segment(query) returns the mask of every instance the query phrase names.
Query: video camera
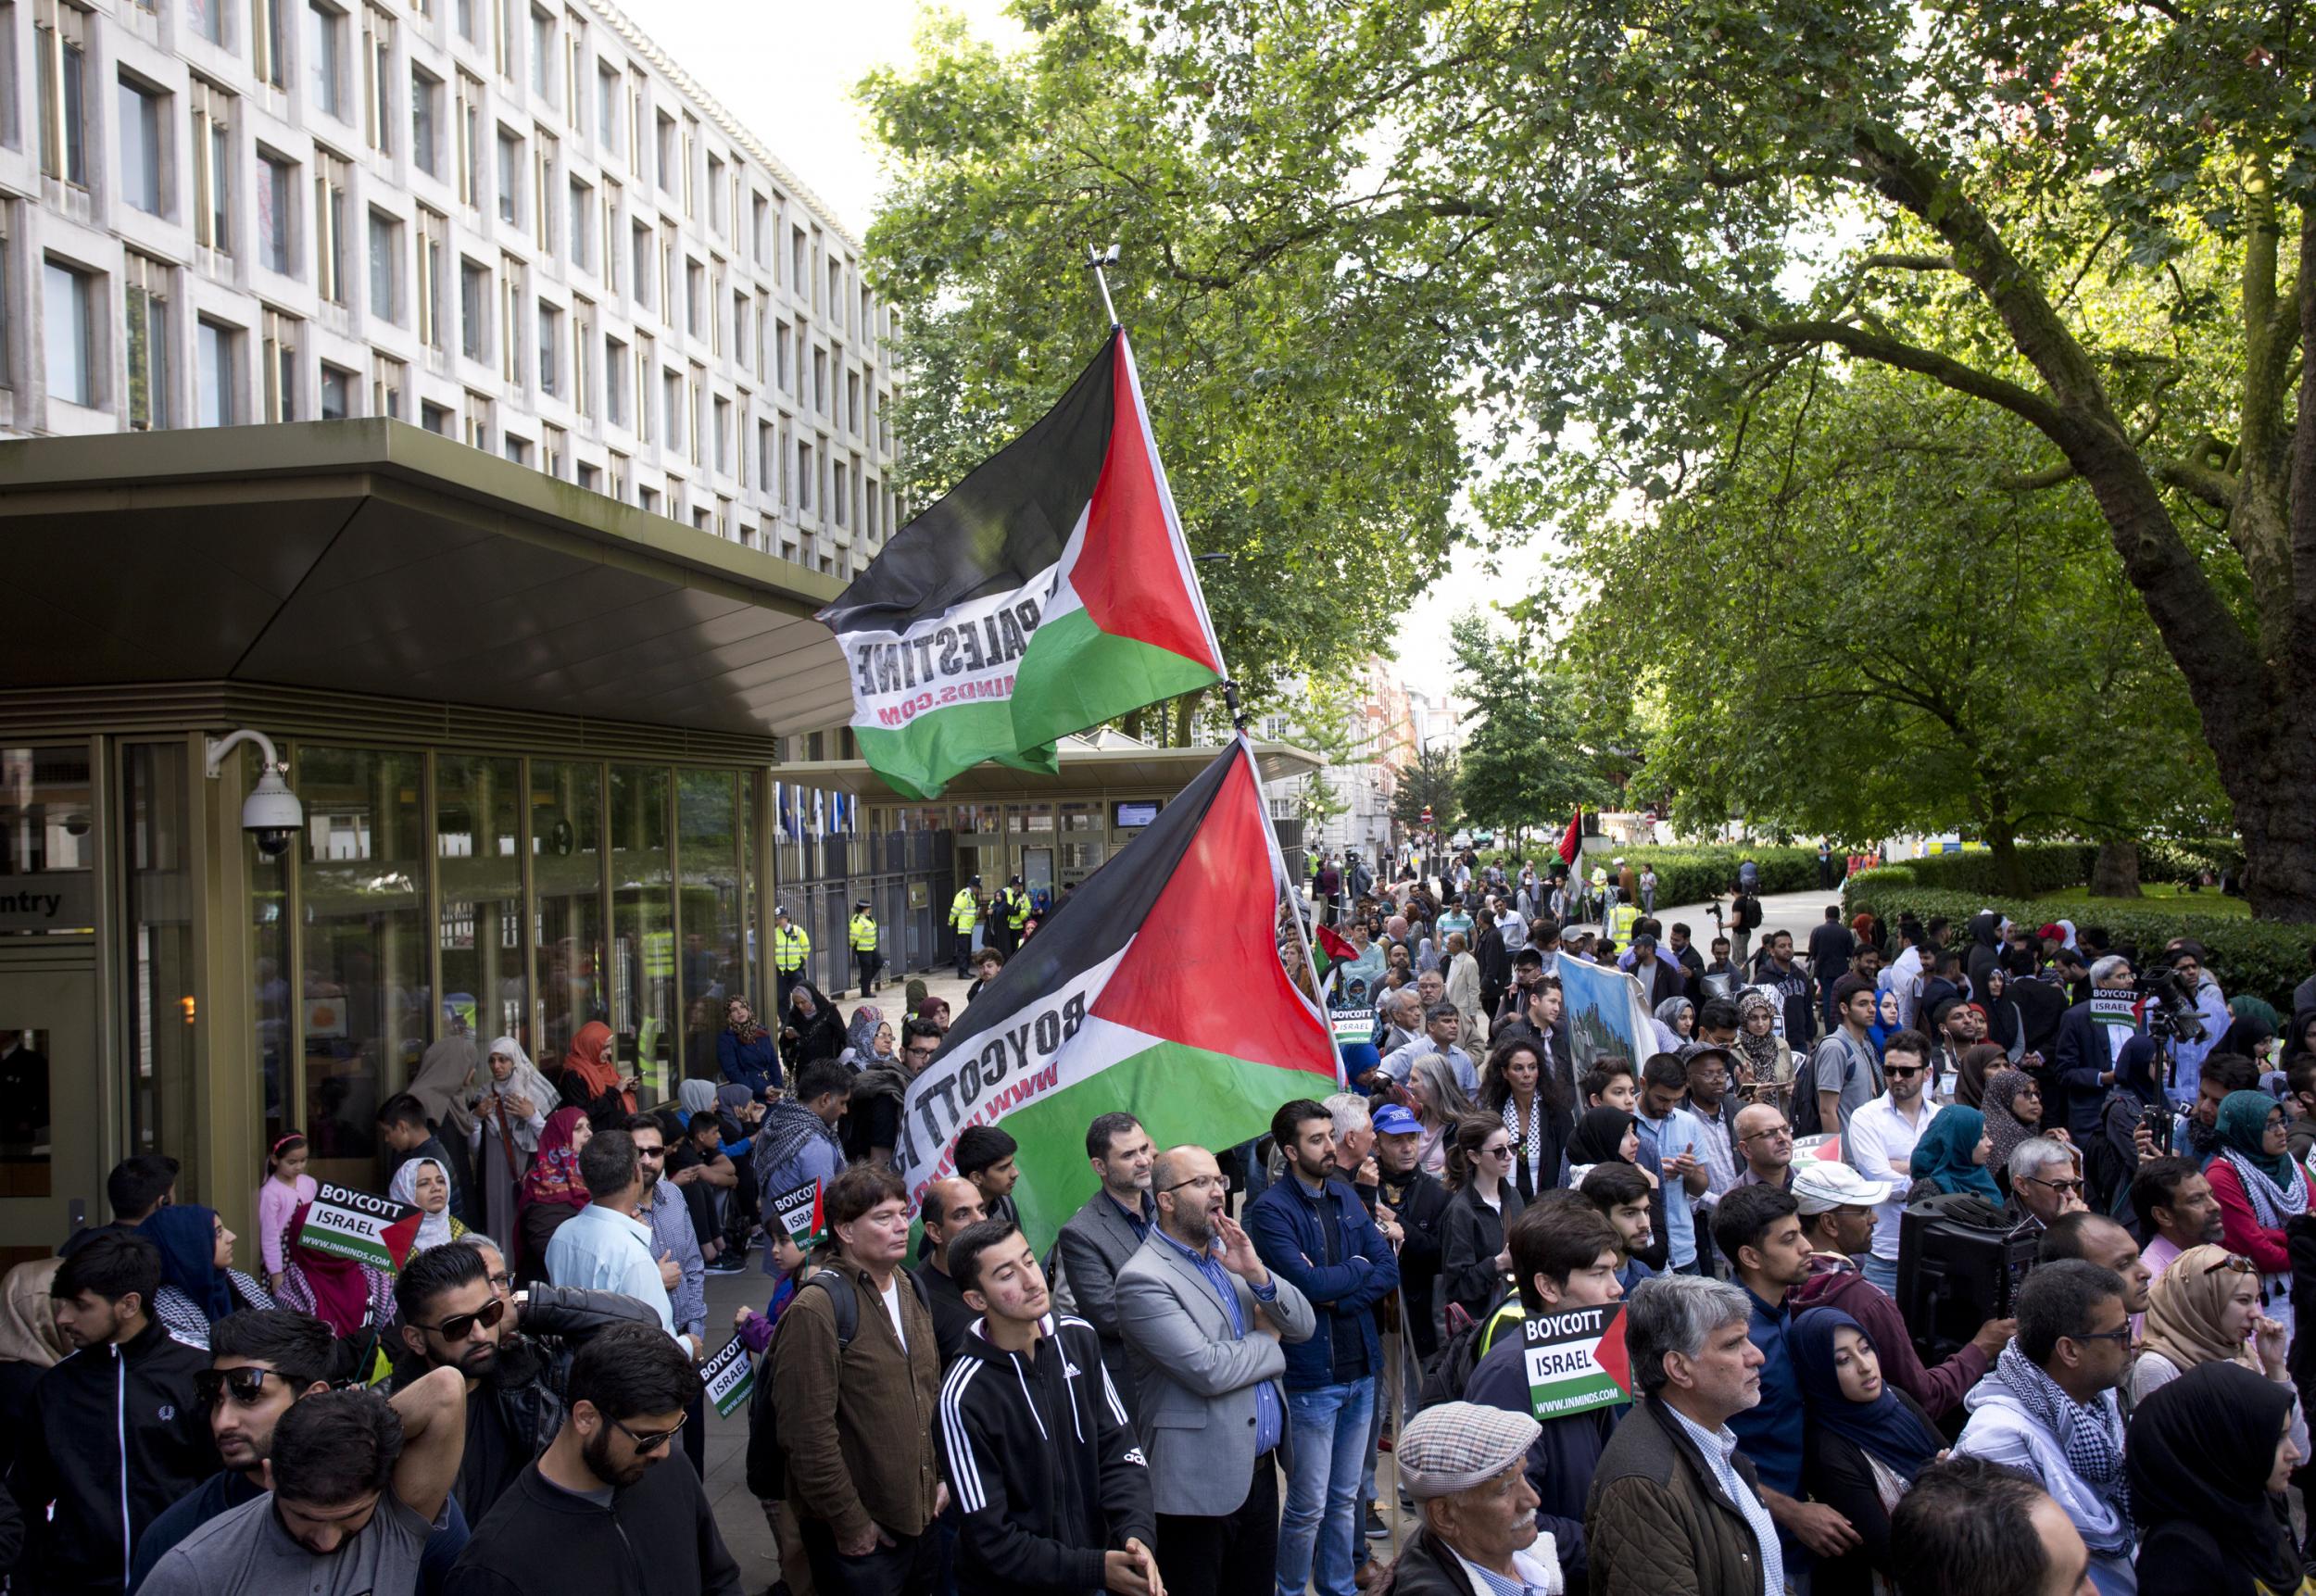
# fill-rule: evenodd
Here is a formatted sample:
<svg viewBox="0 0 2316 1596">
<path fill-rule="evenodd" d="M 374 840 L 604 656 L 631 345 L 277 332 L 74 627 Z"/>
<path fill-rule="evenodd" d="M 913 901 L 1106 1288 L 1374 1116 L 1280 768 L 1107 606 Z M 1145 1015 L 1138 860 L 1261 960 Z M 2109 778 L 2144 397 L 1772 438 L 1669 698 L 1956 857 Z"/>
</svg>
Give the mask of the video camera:
<svg viewBox="0 0 2316 1596">
<path fill-rule="evenodd" d="M 2142 978 L 2138 987 L 2143 995 L 2154 999 L 2143 1012 L 2147 1034 L 2160 1041 L 2193 1043 L 2206 1038 L 2209 1031 L 2196 1006 L 2195 995 L 2188 991 L 2175 970 L 2167 966 L 2152 970 Z"/>
</svg>

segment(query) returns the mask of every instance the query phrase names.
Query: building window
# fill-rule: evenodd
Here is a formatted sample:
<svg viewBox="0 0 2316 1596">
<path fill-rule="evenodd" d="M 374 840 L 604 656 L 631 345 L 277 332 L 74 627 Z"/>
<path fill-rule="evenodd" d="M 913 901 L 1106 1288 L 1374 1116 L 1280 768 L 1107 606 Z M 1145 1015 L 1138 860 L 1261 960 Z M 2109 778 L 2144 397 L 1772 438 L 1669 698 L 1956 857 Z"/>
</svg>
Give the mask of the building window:
<svg viewBox="0 0 2316 1596">
<path fill-rule="evenodd" d="M 682 451 L 684 445 L 684 379 L 682 373 L 672 368 L 661 371 L 661 387 L 662 395 L 661 420 L 665 447 L 673 451 Z"/>
<path fill-rule="evenodd" d="M 367 147 L 381 155 L 391 155 L 392 119 L 389 90 L 395 23 L 390 16 L 374 5 L 364 6 L 363 76 L 364 121 Z"/>
<path fill-rule="evenodd" d="M 263 421 L 273 423 L 297 421 L 297 319 L 269 308 L 264 311 L 261 370 L 263 383 Z"/>
<path fill-rule="evenodd" d="M 847 466 L 840 460 L 832 465 L 831 515 L 836 526 L 841 530 L 848 526 Z"/>
<path fill-rule="evenodd" d="M 520 335 L 524 324 L 523 306 L 526 295 L 525 270 L 522 262 L 513 256 L 503 256 L 501 266 L 500 282 L 501 378 L 510 384 L 522 384 L 525 375 Z"/>
<path fill-rule="evenodd" d="M 449 408 L 421 400 L 421 424 L 423 429 L 437 435 L 449 436 L 453 434 L 453 413 Z"/>
<path fill-rule="evenodd" d="M 686 411 L 689 459 L 694 466 L 702 465 L 704 453 L 701 395 L 705 383 L 704 373 L 695 366 L 687 375 L 685 391 Z"/>
<path fill-rule="evenodd" d="M 197 373 L 196 417 L 198 425 L 210 427 L 238 424 L 240 418 L 236 398 L 236 376 L 239 365 L 242 332 L 204 319 L 198 322 L 196 330 Z"/>
<path fill-rule="evenodd" d="M 430 176 L 440 178 L 439 132 L 442 81 L 413 66 L 411 76 L 412 123 L 411 128 L 411 153 L 414 164 Z"/>
<path fill-rule="evenodd" d="M 346 419 L 352 414 L 352 396 L 358 378 L 352 373 L 324 362 L 320 368 L 320 419 L 326 421 Z"/>
<path fill-rule="evenodd" d="M 292 271 L 294 169 L 292 162 L 261 151 L 258 157 L 258 226 L 259 231 L 259 257 L 262 266 L 284 276 Z"/>
<path fill-rule="evenodd" d="M 493 406 L 489 397 L 469 390 L 465 396 L 465 410 L 463 425 L 464 441 L 472 447 L 487 451 L 492 447 L 493 425 Z"/>
<path fill-rule="evenodd" d="M 614 426 L 626 427 L 629 423 L 628 385 L 628 345 L 617 339 L 606 337 L 604 357 L 605 420 Z"/>
<path fill-rule="evenodd" d="M 497 131 L 497 198 L 498 219 L 510 225 L 520 225 L 520 188 L 524 169 L 522 141 L 520 136 L 502 128 Z"/>
<path fill-rule="evenodd" d="M 510 433 L 504 435 L 502 451 L 506 459 L 514 463 L 526 467 L 531 465 L 531 444 Z"/>
<path fill-rule="evenodd" d="M 195 33 L 213 44 L 223 44 L 223 12 L 225 0 L 187 0 L 186 15 Z"/>
<path fill-rule="evenodd" d="M 574 412 L 583 417 L 593 416 L 593 348 L 596 333 L 595 310 L 592 304 L 583 297 L 574 296 L 572 312 L 572 390 L 570 398 Z"/>
<path fill-rule="evenodd" d="M 728 216 L 724 202 L 726 162 L 711 152 L 707 158 L 707 177 L 710 203 L 710 222 L 711 231 L 719 236 L 728 235 Z"/>
<path fill-rule="evenodd" d="M 633 225 L 632 236 L 635 295 L 639 308 L 653 308 L 649 289 L 652 279 L 653 230 L 646 223 L 638 222 Z"/>
<path fill-rule="evenodd" d="M 858 372 L 847 372 L 847 427 L 849 432 L 856 435 L 861 434 L 861 407 L 862 379 Z"/>
<path fill-rule="evenodd" d="M 444 268 L 447 258 L 447 220 L 444 217 L 422 207 L 418 210 L 417 292 L 418 333 L 422 346 L 440 352 L 447 347 L 443 299 L 446 289 Z"/>
<path fill-rule="evenodd" d="M 582 270 L 593 271 L 596 232 L 593 218 L 594 188 L 574 176 L 569 182 L 568 245 L 573 264 Z"/>
<path fill-rule="evenodd" d="M 537 357 L 539 387 L 545 395 L 561 395 L 560 360 L 563 324 L 563 312 L 542 298 L 537 305 Z"/>
<path fill-rule="evenodd" d="M 195 243 L 221 254 L 231 254 L 229 227 L 233 164 L 231 157 L 230 111 L 233 95 L 196 78 L 191 83 Z"/>
<path fill-rule="evenodd" d="M 342 120 L 346 116 L 342 58 L 346 19 L 344 13 L 317 0 L 308 0 L 308 93 L 315 108 Z"/>
<path fill-rule="evenodd" d="M 516 13 L 517 0 L 490 0 L 492 10 L 494 64 L 498 76 L 510 82 L 518 82 L 519 28 Z"/>
<path fill-rule="evenodd" d="M 252 0 L 252 64 L 255 76 L 262 82 L 275 89 L 286 88 L 287 54 L 283 10 L 288 0 Z"/>
<path fill-rule="evenodd" d="M 699 123 L 688 112 L 683 118 L 683 136 L 681 151 L 681 192 L 684 215 L 687 220 L 697 215 L 694 184 L 695 150 L 698 143 Z"/>
<path fill-rule="evenodd" d="M 44 263 L 43 289 L 46 384 L 49 396 L 83 407 L 94 405 L 94 319 L 92 309 L 94 279 L 88 273 L 51 259 Z"/>
<path fill-rule="evenodd" d="M 488 268 L 462 258 L 460 271 L 461 351 L 469 359 L 482 360 L 487 358 L 489 350 L 487 321 L 491 301 L 490 273 Z"/>
<path fill-rule="evenodd" d="M 171 425 L 171 321 L 170 316 L 170 269 L 163 263 L 131 252 L 124 260 L 126 369 L 127 374 L 127 423 L 132 430 L 156 430 Z"/>
<path fill-rule="evenodd" d="M 317 150 L 315 183 L 317 287 L 323 301 L 342 306 L 347 303 L 346 267 L 347 249 L 346 217 L 349 175 L 346 162 Z"/>
<path fill-rule="evenodd" d="M 797 483 L 796 506 L 800 514 L 812 514 L 813 506 L 814 459 L 812 446 L 809 442 L 799 439 L 797 446 Z"/>
<path fill-rule="evenodd" d="M 791 326 L 786 321 L 776 321 L 774 325 L 775 384 L 783 392 L 793 393 L 793 335 Z"/>
<path fill-rule="evenodd" d="M 704 302 L 707 296 L 705 268 L 698 261 L 687 261 L 686 268 L 686 325 L 691 336 L 697 339 L 705 336 L 703 325 Z"/>
<path fill-rule="evenodd" d="M 534 148 L 533 173 L 532 218 L 535 242 L 543 255 L 552 255 L 554 247 L 552 226 L 556 211 L 552 199 L 555 173 L 556 145 L 551 135 L 541 132 L 536 135 Z"/>
<path fill-rule="evenodd" d="M 813 378 L 812 405 L 824 419 L 830 412 L 829 357 L 824 349 L 816 348 L 813 352 Z"/>
<path fill-rule="evenodd" d="M 129 205 L 150 214 L 164 215 L 163 144 L 167 96 L 123 79 L 118 81 L 120 162 L 122 195 Z"/>
<path fill-rule="evenodd" d="M 477 207 L 483 183 L 480 124 L 483 87 L 480 81 L 460 70 L 457 76 L 457 100 L 454 111 L 455 155 L 458 171 L 458 196 L 461 206 Z"/>
<path fill-rule="evenodd" d="M 547 474 L 559 479 L 564 479 L 568 452 L 568 437 L 562 429 L 543 422 L 541 427 L 540 448 L 540 470 Z"/>
<path fill-rule="evenodd" d="M 456 0 L 455 25 L 459 35 L 471 44 L 480 44 L 482 41 L 477 30 L 476 0 Z"/>
<path fill-rule="evenodd" d="M 37 0 L 35 10 L 35 42 L 37 50 L 41 168 L 44 176 L 85 187 L 87 181 L 85 13 L 61 0 Z"/>
<path fill-rule="evenodd" d="M 597 139 L 600 147 L 608 151 L 614 151 L 618 148 L 619 111 L 622 73 L 598 62 L 597 75 Z"/>
<path fill-rule="evenodd" d="M 583 84 L 584 65 L 587 57 L 585 25 L 575 13 L 566 18 L 563 40 L 563 106 L 573 132 L 584 140 L 585 102 Z"/>
<path fill-rule="evenodd" d="M 371 316 L 386 322 L 398 322 L 400 300 L 397 263 L 401 256 L 401 224 L 396 218 L 372 210 L 369 217 L 369 304 Z"/>
<path fill-rule="evenodd" d="M 732 406 L 729 400 L 719 396 L 713 402 L 714 459 L 716 471 L 728 475 L 731 471 L 731 445 Z"/>
<path fill-rule="evenodd" d="M 555 23 L 550 14 L 535 9 L 530 14 L 531 57 L 531 88 L 540 98 L 552 104 L 555 60 Z"/>
<path fill-rule="evenodd" d="M 380 354 L 373 354 L 371 364 L 371 415 L 397 420 L 404 419 L 408 380 L 408 367 L 403 361 Z"/>
<path fill-rule="evenodd" d="M 656 358 L 650 338 L 639 338 L 636 346 L 634 368 L 634 393 L 636 404 L 636 432 L 639 441 L 648 444 L 652 441 L 652 419 L 654 408 L 650 396 L 650 383 Z"/>
<path fill-rule="evenodd" d="M 620 185 L 606 178 L 601 210 L 600 266 L 603 283 L 610 292 L 617 295 L 620 285 L 620 258 L 616 244 L 619 222 Z"/>
<path fill-rule="evenodd" d="M 656 121 L 657 144 L 658 186 L 663 192 L 673 195 L 677 191 L 678 132 L 674 117 L 661 111 Z"/>
<path fill-rule="evenodd" d="M 608 496 L 622 502 L 627 502 L 630 475 L 630 463 L 626 456 L 614 452 L 608 457 Z"/>
</svg>

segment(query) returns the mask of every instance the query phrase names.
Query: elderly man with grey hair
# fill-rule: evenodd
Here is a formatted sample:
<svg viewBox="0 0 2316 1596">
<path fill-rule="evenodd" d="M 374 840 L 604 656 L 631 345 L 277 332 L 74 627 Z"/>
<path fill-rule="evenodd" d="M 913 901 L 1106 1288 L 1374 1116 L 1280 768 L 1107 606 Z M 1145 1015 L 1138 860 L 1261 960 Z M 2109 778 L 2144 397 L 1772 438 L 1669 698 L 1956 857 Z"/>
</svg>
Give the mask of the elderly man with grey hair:
<svg viewBox="0 0 2316 1596">
<path fill-rule="evenodd" d="M 2109 954 L 2090 966 L 2091 999 L 2070 1008 L 2061 1015 L 2053 1062 L 2063 1088 L 2063 1118 L 2055 1105 L 2045 1103 L 2045 1125 L 2063 1124 L 2079 1146 L 2092 1146 L 2101 1132 L 2103 1112 L 2115 1082 L 2122 1049 L 2143 1029 L 2136 1011 L 2136 977 L 2129 960 Z"/>
<path fill-rule="evenodd" d="M 2044 1136 L 2025 1138 L 2013 1149 L 2007 1164 L 2012 1206 L 2023 1222 L 2031 1223 L 2036 1230 L 2045 1229 L 2065 1213 L 2085 1210 L 2084 1185 L 2073 1149 L 2065 1143 Z"/>
<path fill-rule="evenodd" d="M 1538 1495 L 1527 1478 L 1526 1455 L 1541 1426 L 1531 1416 L 1458 1401 L 1437 1404 L 1410 1420 L 1394 1453 L 1403 1487 L 1417 1503 L 1423 1524 L 1403 1550 L 1386 1588 L 1386 1596 L 1507 1596 L 1508 1592 L 1558 1593 L 1567 1590 L 1551 1534 L 1540 1534 L 1535 1520 Z"/>
<path fill-rule="evenodd" d="M 1760 1402 L 1763 1355 L 1749 1338 L 1749 1303 L 1743 1288 L 1706 1277 L 1671 1273 L 1638 1285 L 1625 1308 L 1626 1342 L 1638 1405 L 1619 1426 L 1598 1462 L 1587 1502 L 1588 1590 L 1594 1596 L 1653 1596 L 1670 1590 L 1710 1592 L 1717 1596 L 1781 1596 L 1785 1577 L 1777 1533 L 1752 1464 L 1739 1455 L 1729 1420 Z"/>
</svg>

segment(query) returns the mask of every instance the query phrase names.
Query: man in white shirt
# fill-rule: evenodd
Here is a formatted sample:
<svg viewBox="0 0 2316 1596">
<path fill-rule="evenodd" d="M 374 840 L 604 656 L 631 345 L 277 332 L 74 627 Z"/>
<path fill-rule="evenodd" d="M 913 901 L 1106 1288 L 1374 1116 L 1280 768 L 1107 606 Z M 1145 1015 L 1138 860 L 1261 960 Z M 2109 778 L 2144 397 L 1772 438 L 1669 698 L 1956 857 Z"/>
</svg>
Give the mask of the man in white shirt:
<svg viewBox="0 0 2316 1596">
<path fill-rule="evenodd" d="M 550 1283 L 559 1287 L 607 1290 L 636 1298 L 652 1307 L 667 1333 L 686 1343 L 697 1358 L 702 1348 L 697 1339 L 676 1333 L 669 1291 L 671 1275 L 680 1279 L 681 1268 L 673 1259 L 654 1260 L 651 1229 L 636 1216 L 643 1188 L 640 1162 L 634 1138 L 624 1130 L 596 1132 L 580 1154 L 580 1174 L 592 1200 L 590 1205 L 558 1228 L 548 1247 L 547 1263 Z"/>
<path fill-rule="evenodd" d="M 1893 992 L 1896 997 L 1901 1025 L 1911 1029 L 1915 1024 L 1914 1012 L 1918 983 L 1923 973 L 1923 961 L 1919 934 L 1903 923 L 1894 929 L 1894 936 L 1902 946 L 1902 950 L 1876 977 L 1877 991 Z"/>
<path fill-rule="evenodd" d="M 1896 1296 L 1899 1236 L 1906 1193 L 1912 1182 L 1910 1163 L 1915 1145 L 1940 1106 L 1928 1095 L 1930 1041 L 1919 1032 L 1899 1031 L 1886 1038 L 1882 1066 L 1888 1090 L 1860 1107 L 1843 1128 L 1844 1151 L 1850 1165 L 1872 1183 L 1891 1182 L 1889 1194 L 1877 1204 L 1870 1254 L 1860 1263 L 1867 1279 L 1892 1296 Z"/>
</svg>

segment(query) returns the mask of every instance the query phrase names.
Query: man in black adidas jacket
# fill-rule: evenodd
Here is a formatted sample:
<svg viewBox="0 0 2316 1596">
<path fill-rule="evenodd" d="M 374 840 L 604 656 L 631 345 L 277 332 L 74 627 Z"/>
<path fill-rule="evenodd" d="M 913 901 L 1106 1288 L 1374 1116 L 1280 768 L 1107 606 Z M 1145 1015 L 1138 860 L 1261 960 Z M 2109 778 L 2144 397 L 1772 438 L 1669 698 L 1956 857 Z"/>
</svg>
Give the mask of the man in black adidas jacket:
<svg viewBox="0 0 2316 1596">
<path fill-rule="evenodd" d="M 1164 1596 L 1152 1552 L 1155 1520 L 1146 1464 L 1127 1410 L 1101 1362 L 1100 1337 L 1085 1320 L 1053 1314 L 1040 1267 L 1026 1238 L 1008 1219 L 974 1224 L 950 1241 L 946 1262 L 969 1307 L 981 1314 L 943 1381 L 938 1435 L 962 1519 L 954 1569 L 959 1596 L 1114 1591 L 1123 1596 Z"/>
<path fill-rule="evenodd" d="M 22 1589 L 50 1596 L 94 1596 L 126 1590 L 135 1540 L 159 1514 L 217 1470 L 220 1462 L 206 1410 L 195 1396 L 195 1376 L 212 1366 L 208 1352 L 176 1340 L 147 1308 L 162 1278 L 160 1256 L 151 1241 L 139 1235 L 118 1233 L 94 1237 L 65 1260 L 51 1286 L 57 1326 L 76 1351 L 42 1376 L 33 1389 L 31 1422 L 26 1426 L 7 1484 L 29 1533 L 24 1564 L 17 1572 Z"/>
</svg>

